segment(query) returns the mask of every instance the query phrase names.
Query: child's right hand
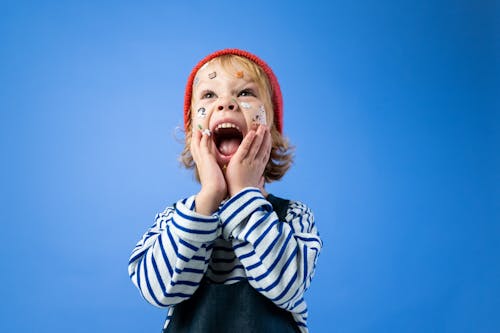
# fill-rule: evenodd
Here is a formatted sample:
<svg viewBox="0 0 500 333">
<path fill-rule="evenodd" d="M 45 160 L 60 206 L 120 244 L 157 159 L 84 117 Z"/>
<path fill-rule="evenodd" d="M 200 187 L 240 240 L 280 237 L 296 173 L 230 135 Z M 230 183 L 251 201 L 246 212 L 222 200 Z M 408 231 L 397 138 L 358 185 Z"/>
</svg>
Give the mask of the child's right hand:
<svg viewBox="0 0 500 333">
<path fill-rule="evenodd" d="M 191 153 L 197 168 L 201 185 L 201 189 L 196 198 L 196 211 L 201 214 L 206 215 L 212 215 L 218 208 L 223 199 L 227 197 L 227 187 L 225 179 L 221 169 L 218 164 L 213 153 L 215 148 L 214 143 L 210 136 L 206 134 L 202 134 L 201 130 L 193 130 L 191 145 Z"/>
</svg>

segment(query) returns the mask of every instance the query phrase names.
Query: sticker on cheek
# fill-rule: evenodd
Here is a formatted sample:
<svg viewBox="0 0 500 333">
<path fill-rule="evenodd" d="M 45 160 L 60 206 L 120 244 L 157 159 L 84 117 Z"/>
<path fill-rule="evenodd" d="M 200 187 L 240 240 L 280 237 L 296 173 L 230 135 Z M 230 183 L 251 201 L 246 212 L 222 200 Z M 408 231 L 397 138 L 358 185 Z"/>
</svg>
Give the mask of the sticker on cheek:
<svg viewBox="0 0 500 333">
<path fill-rule="evenodd" d="M 248 103 L 246 102 L 241 102 L 240 104 L 242 108 L 246 109 L 250 109 L 251 107 L 252 106 Z"/>
<path fill-rule="evenodd" d="M 211 136 L 211 131 L 207 128 L 204 129 L 201 124 L 198 124 L 198 128 L 199 130 L 202 134 L 203 135 Z"/>
<path fill-rule="evenodd" d="M 208 74 L 209 79 L 213 79 L 217 76 L 216 72 L 213 72 Z"/>
<path fill-rule="evenodd" d="M 259 124 L 266 125 L 267 124 L 266 117 L 266 113 L 265 109 L 263 105 L 261 105 L 258 110 L 256 115 L 254 116 L 253 121 L 254 122 Z"/>
<path fill-rule="evenodd" d="M 205 118 L 207 116 L 206 111 L 207 110 L 203 107 L 202 107 L 197 110 L 197 117 L 200 118 Z"/>
<path fill-rule="evenodd" d="M 260 124 L 266 125 L 267 124 L 266 117 L 266 113 L 265 109 L 263 105 L 261 105 L 258 110 L 258 114 L 260 122 Z"/>
</svg>

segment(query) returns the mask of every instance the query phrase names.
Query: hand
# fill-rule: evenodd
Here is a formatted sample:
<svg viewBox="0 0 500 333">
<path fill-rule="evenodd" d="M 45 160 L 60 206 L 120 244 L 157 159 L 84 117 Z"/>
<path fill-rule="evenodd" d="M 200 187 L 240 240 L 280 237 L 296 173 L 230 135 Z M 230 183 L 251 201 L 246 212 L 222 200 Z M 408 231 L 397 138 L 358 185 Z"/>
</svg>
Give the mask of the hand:
<svg viewBox="0 0 500 333">
<path fill-rule="evenodd" d="M 264 125 L 258 125 L 257 130 L 253 129 L 249 131 L 238 148 L 228 165 L 225 173 L 225 177 L 229 193 L 231 197 L 239 192 L 246 187 L 254 187 L 263 188 L 263 176 L 265 168 L 269 160 L 271 149 L 271 136 L 269 128 Z"/>
<path fill-rule="evenodd" d="M 221 202 L 227 195 L 227 188 L 226 181 L 213 153 L 215 148 L 214 143 L 210 136 L 194 129 L 192 137 L 190 150 L 197 168 L 201 185 L 201 189 L 196 198 L 196 211 L 201 214 L 206 215 L 210 215 L 217 210 Z"/>
</svg>

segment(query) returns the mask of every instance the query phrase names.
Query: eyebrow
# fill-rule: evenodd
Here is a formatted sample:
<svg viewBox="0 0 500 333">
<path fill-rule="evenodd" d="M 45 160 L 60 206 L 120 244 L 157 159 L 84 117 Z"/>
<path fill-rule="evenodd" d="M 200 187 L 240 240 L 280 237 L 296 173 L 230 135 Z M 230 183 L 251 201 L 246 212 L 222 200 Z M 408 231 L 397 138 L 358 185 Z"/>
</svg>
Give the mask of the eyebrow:
<svg viewBox="0 0 500 333">
<path fill-rule="evenodd" d="M 261 95 L 259 84 L 255 80 L 251 79 L 246 81 L 243 83 L 239 84 L 234 88 L 232 89 L 232 93 L 236 93 L 246 89 L 252 90 L 256 95 Z M 193 87 L 193 96 L 196 95 L 200 96 L 208 92 L 216 93 L 219 85 L 215 84 L 215 86 L 209 84 L 212 82 L 203 82 L 200 80 L 199 84 L 195 87 Z M 212 87 L 205 87 L 209 85 Z"/>
<path fill-rule="evenodd" d="M 261 93 L 259 85 L 254 81 L 253 80 L 246 83 L 238 90 L 244 90 L 246 89 L 251 90 L 256 94 L 260 95 Z"/>
<path fill-rule="evenodd" d="M 210 93 L 208 92 L 215 93 L 214 90 L 215 89 L 203 89 L 199 91 L 195 94 L 192 95 L 197 95 L 201 96 L 205 94 L 206 93 Z"/>
</svg>

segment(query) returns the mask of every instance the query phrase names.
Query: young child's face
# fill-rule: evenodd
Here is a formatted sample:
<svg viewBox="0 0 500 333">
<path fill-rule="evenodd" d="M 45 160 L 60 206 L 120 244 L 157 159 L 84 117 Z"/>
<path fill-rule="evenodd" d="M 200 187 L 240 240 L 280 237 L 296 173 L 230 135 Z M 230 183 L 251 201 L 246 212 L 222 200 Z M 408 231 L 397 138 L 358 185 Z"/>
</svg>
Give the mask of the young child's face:
<svg viewBox="0 0 500 333">
<path fill-rule="evenodd" d="M 266 103 L 265 95 L 260 86 L 251 79 L 249 73 L 245 73 L 243 68 L 236 66 L 227 70 L 220 64 L 216 62 L 212 62 L 201 68 L 196 75 L 193 85 L 193 96 L 191 108 L 192 130 L 209 130 L 216 147 L 215 156 L 218 163 L 221 167 L 228 164 L 231 158 L 235 153 L 245 135 L 255 126 L 259 124 L 267 124 L 267 114 L 270 102 Z"/>
</svg>

